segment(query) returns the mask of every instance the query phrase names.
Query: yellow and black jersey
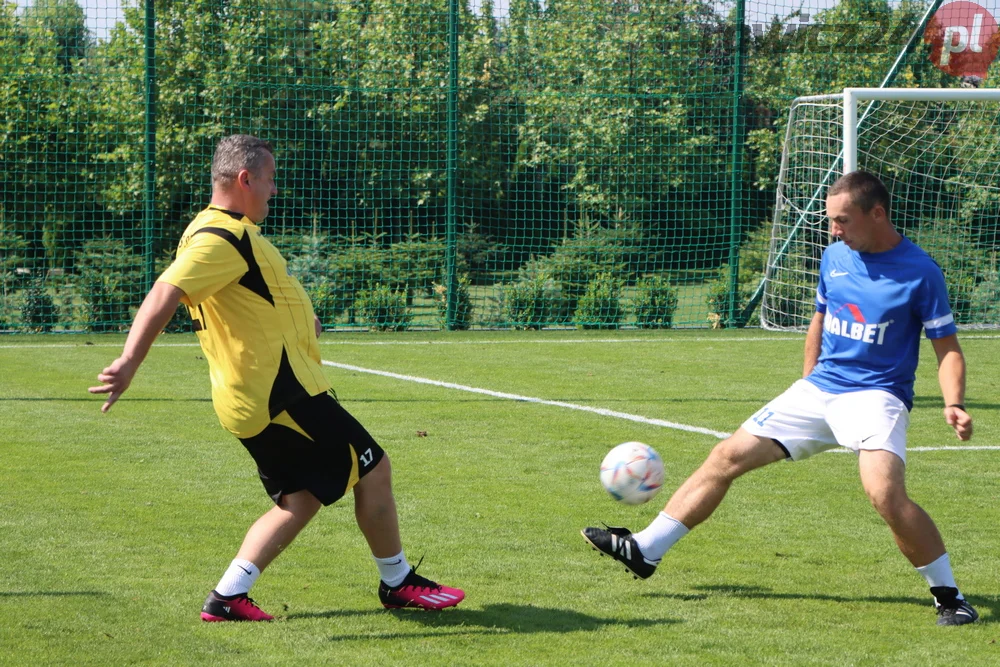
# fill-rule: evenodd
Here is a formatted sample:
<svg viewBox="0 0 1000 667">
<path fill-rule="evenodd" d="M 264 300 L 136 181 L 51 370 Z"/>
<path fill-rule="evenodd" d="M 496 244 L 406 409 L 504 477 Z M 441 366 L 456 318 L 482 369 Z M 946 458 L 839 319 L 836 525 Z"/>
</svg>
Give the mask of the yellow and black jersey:
<svg viewBox="0 0 1000 667">
<path fill-rule="evenodd" d="M 183 303 L 187 306 L 210 369 L 214 408 L 223 426 L 240 438 L 256 436 L 286 407 L 302 399 L 325 392 L 330 386 L 322 370 L 311 303 L 300 283 L 288 273 L 285 260 L 251 220 L 242 215 L 211 206 L 200 213 L 185 230 L 179 242 L 176 259 L 158 279 L 184 291 Z"/>
</svg>

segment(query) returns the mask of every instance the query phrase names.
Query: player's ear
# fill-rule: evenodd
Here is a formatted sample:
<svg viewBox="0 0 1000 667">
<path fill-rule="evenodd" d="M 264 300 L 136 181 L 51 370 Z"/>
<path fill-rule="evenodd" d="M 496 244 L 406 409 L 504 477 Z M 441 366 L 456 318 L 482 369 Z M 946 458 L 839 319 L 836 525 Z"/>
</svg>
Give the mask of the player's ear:
<svg viewBox="0 0 1000 667">
<path fill-rule="evenodd" d="M 238 172 L 237 179 L 237 183 L 242 187 L 249 187 L 249 180 L 251 175 L 248 169 L 243 169 Z"/>
</svg>

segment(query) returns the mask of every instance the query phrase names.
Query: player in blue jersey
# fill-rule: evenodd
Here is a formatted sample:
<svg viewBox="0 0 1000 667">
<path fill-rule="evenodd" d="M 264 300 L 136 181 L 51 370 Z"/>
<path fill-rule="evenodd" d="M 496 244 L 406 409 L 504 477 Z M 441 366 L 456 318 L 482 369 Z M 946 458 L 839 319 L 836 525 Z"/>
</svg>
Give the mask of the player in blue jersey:
<svg viewBox="0 0 1000 667">
<path fill-rule="evenodd" d="M 856 171 L 841 177 L 829 188 L 826 203 L 831 235 L 837 240 L 823 252 L 814 315 L 806 336 L 803 378 L 746 420 L 738 431 L 716 446 L 701 467 L 672 495 L 665 508 L 645 530 L 634 534 L 624 528 L 586 528 L 582 534 L 593 547 L 620 561 L 638 578 L 651 577 L 665 552 L 718 507 L 732 483 L 743 474 L 779 460 L 799 460 L 842 444 L 858 453 L 861 482 L 872 504 L 888 525 L 901 552 L 927 581 L 934 599 L 939 625 L 961 625 L 975 621 L 979 616 L 958 590 L 941 536 L 928 514 L 907 496 L 904 482 L 906 441 L 921 331 L 931 340 L 938 362 L 938 378 L 944 401 L 943 417 L 961 441 L 972 436 L 972 420 L 964 405 L 966 367 L 941 270 L 928 255 L 896 230 L 890 220 L 890 197 L 883 183 L 871 173 Z"/>
</svg>

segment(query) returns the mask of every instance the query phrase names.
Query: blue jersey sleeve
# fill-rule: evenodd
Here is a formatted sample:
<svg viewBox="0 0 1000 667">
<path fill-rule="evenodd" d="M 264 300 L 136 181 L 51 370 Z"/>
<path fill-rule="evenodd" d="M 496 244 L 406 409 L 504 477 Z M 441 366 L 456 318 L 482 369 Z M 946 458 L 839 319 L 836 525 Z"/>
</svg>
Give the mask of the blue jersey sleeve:
<svg viewBox="0 0 1000 667">
<path fill-rule="evenodd" d="M 824 275 L 825 277 L 827 262 L 827 253 L 825 250 L 821 259 L 819 274 L 819 278 L 815 298 L 815 304 L 817 312 L 825 314 L 827 310 L 827 290 Z"/>
<path fill-rule="evenodd" d="M 947 289 L 943 274 L 939 266 L 935 263 L 931 262 L 918 289 L 914 306 L 926 333 L 927 338 L 932 339 L 942 338 L 957 333 L 957 327 L 949 303 Z"/>
</svg>

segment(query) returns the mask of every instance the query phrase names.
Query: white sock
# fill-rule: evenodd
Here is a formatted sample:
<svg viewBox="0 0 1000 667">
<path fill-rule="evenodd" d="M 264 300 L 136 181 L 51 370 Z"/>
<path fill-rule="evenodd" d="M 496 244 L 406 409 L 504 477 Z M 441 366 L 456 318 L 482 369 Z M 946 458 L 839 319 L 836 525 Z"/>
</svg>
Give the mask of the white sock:
<svg viewBox="0 0 1000 667">
<path fill-rule="evenodd" d="M 938 587 L 949 587 L 958 590 L 950 564 L 949 555 L 946 553 L 926 566 L 915 568 L 924 578 L 931 588 Z M 956 599 L 965 599 L 960 592 Z"/>
<path fill-rule="evenodd" d="M 654 521 L 645 529 L 632 535 L 645 559 L 654 563 L 658 562 L 669 549 L 679 540 L 688 533 L 689 529 L 680 522 L 664 512 L 660 512 Z"/>
<path fill-rule="evenodd" d="M 234 559 L 224 574 L 215 590 L 219 595 L 230 596 L 248 593 L 260 574 L 260 570 L 251 562 L 243 559 Z"/>
<path fill-rule="evenodd" d="M 386 558 L 380 558 L 373 556 L 379 571 L 381 579 L 384 583 L 390 587 L 395 587 L 402 583 L 410 571 L 411 568 L 406 559 L 403 551 L 400 551 L 398 555 Z"/>
</svg>

